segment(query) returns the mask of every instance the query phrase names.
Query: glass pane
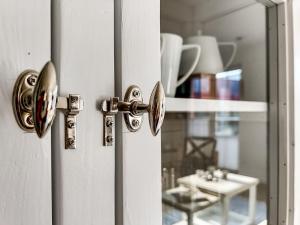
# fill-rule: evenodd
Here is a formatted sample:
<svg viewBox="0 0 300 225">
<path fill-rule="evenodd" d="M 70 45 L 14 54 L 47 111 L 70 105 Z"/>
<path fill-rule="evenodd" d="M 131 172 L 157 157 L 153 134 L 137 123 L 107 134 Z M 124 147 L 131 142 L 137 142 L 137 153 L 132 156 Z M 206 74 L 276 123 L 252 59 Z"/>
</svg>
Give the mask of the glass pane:
<svg viewBox="0 0 300 225">
<path fill-rule="evenodd" d="M 161 0 L 161 57 L 162 81 L 167 97 L 167 111 L 161 137 L 162 149 L 162 181 L 163 225 L 198 224 L 220 224 L 224 225 L 257 224 L 267 224 L 268 201 L 267 197 L 269 188 L 267 166 L 268 158 L 268 77 L 267 11 L 265 6 L 255 0 L 228 1 L 212 0 Z"/>
</svg>

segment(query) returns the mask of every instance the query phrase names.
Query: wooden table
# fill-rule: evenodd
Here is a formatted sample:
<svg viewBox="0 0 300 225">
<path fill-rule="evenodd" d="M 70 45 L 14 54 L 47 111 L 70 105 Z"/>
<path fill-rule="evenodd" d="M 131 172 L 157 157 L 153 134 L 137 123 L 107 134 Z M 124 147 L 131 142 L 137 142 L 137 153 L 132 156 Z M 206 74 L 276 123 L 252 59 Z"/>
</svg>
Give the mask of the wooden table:
<svg viewBox="0 0 300 225">
<path fill-rule="evenodd" d="M 222 216 L 221 225 L 228 225 L 229 211 L 230 201 L 232 197 L 241 193 L 245 191 L 249 190 L 249 205 L 248 220 L 249 220 L 248 224 L 254 224 L 255 219 L 256 201 L 256 189 L 258 182 L 259 184 L 259 179 L 251 177 L 230 173 L 229 173 L 226 180 L 220 178 L 218 182 L 208 181 L 204 178 L 197 175 L 196 174 L 180 178 L 177 181 L 178 183 L 187 187 L 196 187 L 203 191 L 207 191 L 216 195 L 220 196 L 221 207 L 222 211 Z M 219 176 L 217 172 L 216 172 L 215 176 Z"/>
</svg>

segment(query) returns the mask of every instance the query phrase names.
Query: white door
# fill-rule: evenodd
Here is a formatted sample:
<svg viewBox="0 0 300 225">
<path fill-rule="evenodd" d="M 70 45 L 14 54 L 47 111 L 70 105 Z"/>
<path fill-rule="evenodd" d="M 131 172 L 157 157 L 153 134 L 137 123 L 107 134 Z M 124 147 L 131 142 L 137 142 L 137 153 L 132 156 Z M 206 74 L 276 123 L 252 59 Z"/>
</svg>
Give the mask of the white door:
<svg viewBox="0 0 300 225">
<path fill-rule="evenodd" d="M 28 1 L 2 0 L 0 4 L 0 43 L 1 49 L 0 60 L 0 139 L 1 143 L 0 154 L 0 225 L 94 225 L 98 224 L 111 225 L 232 224 L 250 223 L 255 224 L 278 224 L 280 220 L 289 223 L 288 207 L 292 205 L 288 195 L 290 147 L 294 139 L 289 136 L 291 111 L 290 96 L 287 88 L 293 79 L 287 75 L 290 68 L 286 30 L 289 22 L 283 1 L 228 1 L 222 4 L 216 1 L 124 0 L 76 0 Z M 196 34 L 199 29 L 221 41 L 234 42 L 238 50 L 230 66 L 225 65 L 231 49 L 220 50 L 219 63 L 224 59 L 225 73 L 201 71 L 201 65 L 191 69 L 192 75 L 183 87 L 179 86 L 176 97 L 166 88 L 166 116 L 162 131 L 154 138 L 148 123 L 149 116 L 146 112 L 140 129 L 136 132 L 130 132 L 121 114 L 117 113 L 114 125 L 112 146 L 103 146 L 103 115 L 100 111 L 101 101 L 117 95 L 123 101 L 127 90 L 132 84 L 139 87 L 145 104 L 149 103 L 152 90 L 159 80 L 166 87 L 176 87 L 165 83 L 165 70 L 176 76 L 180 75 L 178 60 L 169 68 L 165 60 L 189 57 L 184 55 L 177 56 L 179 47 L 190 50 L 191 46 L 182 47 L 179 35 L 185 38 Z M 76 130 L 76 150 L 65 149 L 65 117 L 62 112 L 57 111 L 53 129 L 41 140 L 35 134 L 22 131 L 15 120 L 12 108 L 12 95 L 15 82 L 22 71 L 29 69 L 40 71 L 45 63 L 51 59 L 56 69 L 59 97 L 77 93 L 84 99 L 84 107 L 77 117 Z M 203 56 L 206 46 L 191 39 L 192 47 L 201 50 L 200 59 L 195 60 L 197 66 Z M 139 108 L 152 113 L 150 108 L 142 104 Z M 177 46 L 169 45 L 163 41 L 175 41 Z M 181 60 L 189 67 L 192 62 Z M 160 38 L 160 32 L 169 34 Z M 228 79 L 232 75 L 236 76 L 234 80 Z M 199 89 L 199 81 L 203 89 Z"/>
<path fill-rule="evenodd" d="M 51 48 L 50 43 L 51 36 L 50 31 L 51 27 L 50 18 L 50 0 L 44 0 L 40 1 L 32 0 L 27 1 L 3 0 L 0 4 L 0 44 L 1 48 L 0 59 L 0 100 L 1 104 L 0 115 L 0 155 L 0 224 L 13 225 L 52 225 L 51 194 L 51 133 L 41 140 L 33 133 L 26 133 L 20 129 L 15 119 L 12 104 L 12 95 L 15 82 L 21 72 L 26 69 L 41 69 L 45 62 L 50 59 Z"/>
<path fill-rule="evenodd" d="M 148 225 L 161 224 L 161 205 L 160 154 L 160 135 L 153 137 L 150 130 L 148 122 L 148 115 L 145 115 L 144 121 L 140 130 L 134 133 L 129 132 L 121 116 L 122 115 L 118 115 L 116 123 L 116 170 L 117 177 L 116 189 L 116 202 L 117 224 L 141 224 Z M 116 59 L 115 64 L 116 72 L 116 96 L 123 99 L 127 88 L 132 85 L 138 85 L 142 92 L 144 103 L 148 104 L 151 92 L 155 85 L 160 79 L 160 55 L 159 51 L 160 47 L 159 36 L 159 1 L 121 0 L 123 1 L 116 1 L 116 7 L 115 35 L 116 39 L 115 52 Z"/>
<path fill-rule="evenodd" d="M 0 1 L 0 38 L 1 42 L 0 65 L 0 98 L 1 102 L 0 117 L 0 153 L 0 225 L 51 225 L 100 224 L 111 225 L 115 224 L 115 147 L 102 147 L 102 117 L 97 105 L 99 100 L 114 95 L 114 2 L 109 0 L 97 0 L 81 1 L 77 0 L 7 1 Z M 57 109 L 53 130 L 40 140 L 35 133 L 28 133 L 20 129 L 15 119 L 12 104 L 12 97 L 14 85 L 20 73 L 25 70 L 33 69 L 39 72 L 48 60 L 53 61 L 57 74 L 58 96 L 66 96 L 73 94 L 80 94 L 84 101 L 84 109 L 77 117 L 76 150 L 65 149 L 65 121 L 63 113 Z M 26 87 L 31 83 L 26 81 Z"/>
<path fill-rule="evenodd" d="M 172 225 L 187 224 L 278 224 L 282 221 L 289 223 L 292 216 L 288 212 L 293 202 L 289 200 L 290 166 L 289 161 L 293 156 L 289 153 L 293 139 L 291 135 L 292 129 L 292 105 L 289 84 L 292 80 L 289 53 L 291 48 L 287 31 L 290 27 L 289 7 L 282 1 L 204 1 L 185 1 L 157 0 L 151 1 L 129 0 L 120 0 L 116 2 L 115 41 L 116 95 L 123 100 L 128 86 L 138 85 L 142 91 L 144 103 L 148 104 L 150 94 L 156 82 L 162 80 L 166 93 L 166 114 L 161 133 L 157 137 L 152 137 L 148 122 L 148 115 L 144 115 L 142 128 L 136 133 L 129 132 L 123 119 L 118 113 L 116 124 L 116 189 L 117 224 L 123 225 L 156 224 Z M 189 79 L 175 91 L 172 81 L 185 72 L 183 68 L 192 66 L 196 54 L 191 50 L 191 55 L 180 53 L 181 65 L 176 61 L 180 42 L 180 35 L 184 40 L 184 44 L 197 45 L 201 48 L 200 58 Z M 223 43 L 218 46 L 211 41 L 212 37 Z M 209 43 L 203 41 L 205 35 L 210 37 Z M 197 31 L 202 29 L 202 37 Z M 183 50 L 191 47 L 183 45 Z"/>
</svg>

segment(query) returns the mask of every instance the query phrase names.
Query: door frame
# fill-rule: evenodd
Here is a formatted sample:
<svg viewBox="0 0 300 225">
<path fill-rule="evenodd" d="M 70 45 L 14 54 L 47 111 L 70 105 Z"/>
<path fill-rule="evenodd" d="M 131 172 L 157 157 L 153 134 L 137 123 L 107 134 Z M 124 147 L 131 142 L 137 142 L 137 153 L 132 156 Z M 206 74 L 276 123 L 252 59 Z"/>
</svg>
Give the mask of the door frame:
<svg viewBox="0 0 300 225">
<path fill-rule="evenodd" d="M 293 84 L 294 80 L 293 67 L 293 49 L 292 10 L 292 1 L 274 0 L 272 5 L 265 1 L 259 1 L 266 3 L 268 15 L 267 21 L 269 30 L 268 35 L 268 47 L 269 61 L 268 69 L 269 81 L 268 85 L 269 103 L 269 121 L 268 128 L 269 132 L 268 165 L 268 181 L 269 186 L 268 203 L 268 224 L 293 224 L 294 212 L 294 120 L 294 91 Z"/>
</svg>

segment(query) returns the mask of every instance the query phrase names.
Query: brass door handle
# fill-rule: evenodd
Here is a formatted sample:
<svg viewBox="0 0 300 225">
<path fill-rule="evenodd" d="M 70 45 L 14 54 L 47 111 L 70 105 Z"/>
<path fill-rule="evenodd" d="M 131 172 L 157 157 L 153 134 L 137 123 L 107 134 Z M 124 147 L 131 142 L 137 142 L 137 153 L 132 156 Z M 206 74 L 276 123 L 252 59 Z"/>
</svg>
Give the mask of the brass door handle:
<svg viewBox="0 0 300 225">
<path fill-rule="evenodd" d="M 165 95 L 163 87 L 161 82 L 157 82 L 154 88 L 150 97 L 149 104 L 144 104 L 143 102 L 142 93 L 139 87 L 134 85 L 128 88 L 125 94 L 124 101 L 119 101 L 119 97 L 114 97 L 108 100 L 104 100 L 102 103 L 102 111 L 104 114 L 104 145 L 112 145 L 112 138 L 110 138 L 112 133 L 107 125 L 112 121 L 112 116 L 121 111 L 124 115 L 125 122 L 128 129 L 132 132 L 138 131 L 141 127 L 143 119 L 143 114 L 148 111 L 149 115 L 149 121 L 150 129 L 153 135 L 156 136 L 160 130 L 163 123 L 165 112 Z"/>
<path fill-rule="evenodd" d="M 80 95 L 69 94 L 69 97 L 58 97 L 57 92 L 57 85 L 55 68 L 52 62 L 47 62 L 40 73 L 33 70 L 26 70 L 20 74 L 15 84 L 13 94 L 13 106 L 15 117 L 20 127 L 27 132 L 36 132 L 41 139 L 47 132 L 52 125 L 54 119 L 56 114 L 56 109 L 60 109 L 64 111 L 65 115 L 65 149 L 76 149 L 76 116 L 83 108 L 83 101 Z"/>
</svg>

